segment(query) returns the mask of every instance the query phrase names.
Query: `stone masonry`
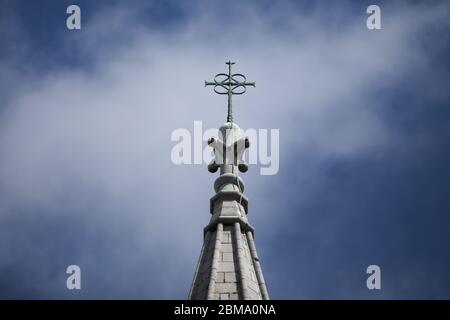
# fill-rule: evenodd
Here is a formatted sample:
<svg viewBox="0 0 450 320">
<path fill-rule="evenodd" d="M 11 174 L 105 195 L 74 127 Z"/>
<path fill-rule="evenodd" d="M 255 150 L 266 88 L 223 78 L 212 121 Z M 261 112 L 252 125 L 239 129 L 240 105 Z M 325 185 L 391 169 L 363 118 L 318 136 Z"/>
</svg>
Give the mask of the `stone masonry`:
<svg viewBox="0 0 450 320">
<path fill-rule="evenodd" d="M 244 183 L 237 173 L 238 169 L 246 172 L 247 166 L 241 159 L 244 149 L 249 147 L 248 139 L 240 138 L 240 129 L 236 124 L 228 122 L 220 128 L 219 133 L 223 140 L 210 139 L 209 143 L 214 149 L 216 157 L 208 168 L 213 172 L 220 168 L 220 175 L 216 180 L 214 186 L 216 193 L 210 200 L 211 219 L 209 223 L 204 229 L 204 241 L 189 295 L 189 299 L 240 300 L 265 300 L 269 299 L 254 241 L 254 229 L 248 222 L 248 199 L 243 195 Z M 230 157 L 230 153 L 235 154 L 236 158 Z M 230 149 L 233 145 L 235 150 Z"/>
</svg>

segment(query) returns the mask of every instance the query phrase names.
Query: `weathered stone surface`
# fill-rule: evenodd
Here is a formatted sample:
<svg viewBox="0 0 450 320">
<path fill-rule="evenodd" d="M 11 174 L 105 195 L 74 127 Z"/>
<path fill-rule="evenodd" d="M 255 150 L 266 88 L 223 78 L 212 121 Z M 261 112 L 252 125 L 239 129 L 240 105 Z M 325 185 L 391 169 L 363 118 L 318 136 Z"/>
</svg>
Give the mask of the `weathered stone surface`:
<svg viewBox="0 0 450 320">
<path fill-rule="evenodd" d="M 237 293 L 238 289 L 237 288 L 237 284 L 235 283 L 216 283 L 215 290 L 219 293 Z"/>
<path fill-rule="evenodd" d="M 235 261 L 233 259 L 233 253 L 231 252 L 223 252 L 222 259 L 222 261 L 227 262 L 231 262 Z"/>
<path fill-rule="evenodd" d="M 235 269 L 234 263 L 232 262 L 220 262 L 219 264 L 218 271 L 221 272 L 227 272 L 234 271 Z"/>
<path fill-rule="evenodd" d="M 228 293 L 224 293 L 220 294 L 220 300 L 230 300 L 230 294 Z"/>
<path fill-rule="evenodd" d="M 225 276 L 225 282 L 237 282 L 236 273 L 232 272 L 228 272 L 224 274 Z"/>
<path fill-rule="evenodd" d="M 218 271 L 217 276 L 216 282 L 225 282 L 225 273 L 223 272 L 219 272 Z"/>
</svg>

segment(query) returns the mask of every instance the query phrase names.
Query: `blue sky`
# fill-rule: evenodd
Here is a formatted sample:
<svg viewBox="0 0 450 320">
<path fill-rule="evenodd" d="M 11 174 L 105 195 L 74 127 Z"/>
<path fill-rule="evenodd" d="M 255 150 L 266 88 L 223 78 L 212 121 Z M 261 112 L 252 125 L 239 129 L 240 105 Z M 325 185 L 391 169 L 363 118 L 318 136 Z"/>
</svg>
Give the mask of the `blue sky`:
<svg viewBox="0 0 450 320">
<path fill-rule="evenodd" d="M 171 132 L 179 127 L 193 130 L 193 121 L 202 120 L 205 127 L 219 127 L 225 120 L 224 100 L 203 87 L 203 81 L 224 70 L 224 60 L 237 60 L 236 67 L 258 86 L 235 100 L 235 121 L 243 128 L 278 128 L 280 132 L 280 172 L 275 176 L 261 176 L 257 164 L 243 175 L 249 200 L 249 219 L 256 228 L 255 239 L 270 296 L 274 299 L 380 299 L 450 299 L 449 202 L 450 181 L 449 76 L 449 5 L 445 2 L 378 2 L 382 11 L 382 30 L 370 31 L 365 27 L 367 1 L 279 1 L 237 1 L 228 6 L 219 1 L 78 1 L 82 14 L 82 30 L 69 32 L 65 26 L 67 1 L 0 1 L 0 218 L 0 298 L 115 298 L 186 299 L 202 243 L 202 227 L 209 222 L 209 201 L 215 176 L 207 172 L 206 165 L 176 166 L 170 161 Z M 65 267 L 77 263 L 82 269 L 82 291 L 67 291 Z M 365 287 L 367 265 L 381 266 L 382 290 L 370 291 Z"/>
</svg>

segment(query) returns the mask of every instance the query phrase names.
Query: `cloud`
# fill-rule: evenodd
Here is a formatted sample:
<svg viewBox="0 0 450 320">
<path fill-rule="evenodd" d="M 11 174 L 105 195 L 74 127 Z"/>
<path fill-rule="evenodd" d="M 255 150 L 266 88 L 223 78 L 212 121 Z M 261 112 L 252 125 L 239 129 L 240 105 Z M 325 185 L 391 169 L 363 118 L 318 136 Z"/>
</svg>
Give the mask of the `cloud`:
<svg viewBox="0 0 450 320">
<path fill-rule="evenodd" d="M 427 55 L 415 36 L 417 31 L 445 18 L 438 7 L 391 6 L 383 17 L 383 31 L 370 31 L 365 28 L 365 7 L 357 12 L 347 5 L 319 5 L 308 14 L 287 5 L 274 5 L 267 11 L 244 3 L 224 14 L 214 5 L 198 6 L 173 28 L 146 25 L 138 10 L 120 5 L 97 13 L 84 23 L 81 33 L 60 40 L 66 51 L 76 50 L 85 61 L 76 67 L 60 65 L 46 72 L 13 72 L 7 80 L 18 87 L 1 112 L 0 129 L 0 207 L 1 234 L 0 265 L 10 276 L 1 275 L 1 295 L 7 297 L 186 298 L 201 245 L 202 227 L 208 223 L 208 199 L 212 194 L 213 177 L 204 166 L 174 166 L 170 160 L 170 133 L 177 128 L 193 129 L 193 120 L 202 120 L 205 127 L 219 127 L 225 119 L 225 101 L 202 86 L 203 81 L 224 70 L 223 61 L 234 58 L 236 70 L 256 82 L 256 89 L 235 100 L 235 118 L 242 128 L 280 128 L 281 175 L 261 178 L 252 167 L 247 177 L 252 219 L 264 244 L 274 240 L 283 223 L 295 217 L 279 210 L 288 207 L 290 197 L 272 188 L 283 186 L 288 170 L 297 170 L 298 188 L 312 197 L 321 186 L 307 184 L 321 177 L 317 164 L 328 157 L 353 158 L 372 149 L 397 144 L 395 128 L 386 125 L 379 114 L 380 104 L 385 102 L 377 93 L 404 80 L 412 68 L 427 67 Z M 65 289 L 65 266 L 79 263 L 85 278 L 84 290 L 76 296 Z M 276 279 L 270 259 L 267 255 L 262 268 L 267 267 L 271 279 Z M 290 164 L 301 154 L 308 154 L 303 163 Z M 280 220 L 274 217 L 274 212 L 279 212 Z M 6 59 L 0 69 L 6 68 Z"/>
</svg>

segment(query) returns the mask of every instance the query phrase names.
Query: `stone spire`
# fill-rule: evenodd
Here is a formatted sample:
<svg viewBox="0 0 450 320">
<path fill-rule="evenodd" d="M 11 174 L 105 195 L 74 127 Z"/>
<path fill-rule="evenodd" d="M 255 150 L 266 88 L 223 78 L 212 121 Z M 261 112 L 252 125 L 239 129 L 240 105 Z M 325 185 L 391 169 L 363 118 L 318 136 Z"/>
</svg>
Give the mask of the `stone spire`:
<svg viewBox="0 0 450 320">
<path fill-rule="evenodd" d="M 218 134 L 219 138 L 210 138 L 207 144 L 214 149 L 214 159 L 208 166 L 209 172 L 215 172 L 220 168 L 220 174 L 214 184 L 215 195 L 210 199 L 210 211 L 212 215 L 209 223 L 204 229 L 204 241 L 191 288 L 189 294 L 189 299 L 211 299 L 248 300 L 269 299 L 254 241 L 254 230 L 248 221 L 248 200 L 244 195 L 244 182 L 237 171 L 246 172 L 249 166 L 242 160 L 243 153 L 250 144 L 248 138 L 242 137 L 240 128 L 232 122 L 231 109 L 231 95 L 236 94 L 232 90 L 237 87 L 245 88 L 246 84 L 254 86 L 254 83 L 246 83 L 245 77 L 239 74 L 231 74 L 231 62 L 227 62 L 229 66 L 229 74 L 218 74 L 228 76 L 220 82 L 216 80 L 212 83 L 206 82 L 206 85 L 214 84 L 216 93 L 216 87 L 226 88 L 228 96 L 228 112 L 227 121 L 219 130 Z M 235 81 L 238 76 L 244 78 L 242 82 Z"/>
</svg>

